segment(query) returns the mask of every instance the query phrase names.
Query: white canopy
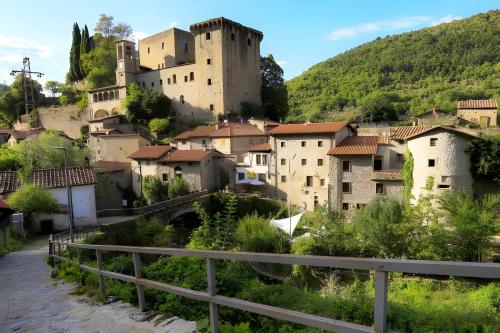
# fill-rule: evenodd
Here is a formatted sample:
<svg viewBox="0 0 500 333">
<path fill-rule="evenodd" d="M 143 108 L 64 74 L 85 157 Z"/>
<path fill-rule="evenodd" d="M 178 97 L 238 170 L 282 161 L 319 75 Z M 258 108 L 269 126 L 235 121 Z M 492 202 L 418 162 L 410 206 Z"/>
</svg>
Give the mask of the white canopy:
<svg viewBox="0 0 500 333">
<path fill-rule="evenodd" d="M 300 220 L 300 219 L 304 213 L 300 213 L 300 214 L 292 216 L 290 219 L 289 217 L 282 219 L 276 220 L 272 220 L 270 221 L 272 225 L 278 228 L 291 235 L 292 235 L 296 227 Z"/>
</svg>

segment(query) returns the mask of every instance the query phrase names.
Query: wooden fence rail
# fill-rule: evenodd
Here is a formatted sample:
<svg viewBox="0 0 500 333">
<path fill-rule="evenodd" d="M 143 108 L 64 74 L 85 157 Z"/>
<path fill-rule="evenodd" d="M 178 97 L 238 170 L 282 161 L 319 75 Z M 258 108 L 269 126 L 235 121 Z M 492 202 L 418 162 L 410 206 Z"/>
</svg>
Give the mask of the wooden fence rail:
<svg viewBox="0 0 500 333">
<path fill-rule="evenodd" d="M 144 286 L 150 288 L 209 303 L 210 326 L 213 333 L 219 333 L 219 306 L 225 306 L 299 324 L 341 333 L 352 333 L 369 332 L 382 333 L 387 332 L 387 314 L 388 272 L 395 272 L 468 277 L 490 279 L 500 279 L 500 264 L 490 263 L 446 262 L 431 261 L 342 257 L 314 256 L 222 251 L 190 250 L 185 249 L 84 244 L 77 244 L 49 239 L 49 256 L 61 261 L 72 260 L 61 255 L 60 246 L 77 249 L 79 269 L 98 274 L 100 291 L 104 293 L 105 287 L 104 277 L 114 278 L 126 282 L 134 283 L 137 287 L 139 306 L 142 312 L 145 308 Z M 280 264 L 303 265 L 321 267 L 375 271 L 374 325 L 371 327 L 300 312 L 224 296 L 217 294 L 215 260 L 226 260 Z M 192 290 L 143 278 L 141 274 L 142 267 L 141 260 L 141 254 L 152 254 L 178 256 L 191 256 L 205 258 L 207 263 L 207 280 L 208 288 L 207 292 Z M 135 272 L 134 276 L 103 270 L 102 253 L 107 251 L 132 253 Z M 95 250 L 97 259 L 97 268 L 81 264 L 80 253 L 82 249 Z M 58 254 L 54 254 L 56 245 L 58 249 Z"/>
</svg>

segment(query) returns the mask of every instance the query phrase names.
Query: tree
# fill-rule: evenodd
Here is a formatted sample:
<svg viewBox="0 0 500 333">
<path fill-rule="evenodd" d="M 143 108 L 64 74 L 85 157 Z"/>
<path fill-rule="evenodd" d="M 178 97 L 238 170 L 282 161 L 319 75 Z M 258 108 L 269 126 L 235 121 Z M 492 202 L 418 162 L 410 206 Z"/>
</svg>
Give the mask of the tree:
<svg viewBox="0 0 500 333">
<path fill-rule="evenodd" d="M 473 140 L 471 146 L 468 151 L 471 157 L 471 171 L 474 176 L 490 179 L 500 184 L 500 133 L 488 136 L 484 134 L 481 138 Z"/>
<path fill-rule="evenodd" d="M 82 30 L 81 42 L 80 47 L 80 71 L 83 77 L 84 77 L 88 74 L 87 73 L 84 67 L 82 59 L 83 56 L 91 51 L 91 41 L 87 25 L 86 24 Z"/>
<path fill-rule="evenodd" d="M 184 178 L 180 177 L 175 177 L 175 178 L 170 185 L 169 183 L 168 190 L 168 196 L 169 198 L 173 198 L 185 195 L 189 193 L 190 192 L 189 187 L 187 183 Z"/>
<path fill-rule="evenodd" d="M 0 146 L 0 170 L 5 171 L 13 171 L 17 170 L 21 167 L 20 163 L 14 150 L 10 147 L 8 147 Z"/>
<path fill-rule="evenodd" d="M 271 54 L 266 57 L 261 57 L 260 65 L 261 79 L 261 98 L 265 115 L 270 118 L 275 120 L 279 120 L 287 116 L 288 110 L 288 92 L 286 86 L 284 85 L 283 70 L 275 61 Z"/>
<path fill-rule="evenodd" d="M 164 134 L 168 131 L 170 124 L 170 119 L 168 118 L 154 118 L 149 121 L 149 130 L 157 134 Z"/>
<path fill-rule="evenodd" d="M 145 176 L 143 180 L 143 193 L 144 197 L 148 204 L 156 203 L 168 199 L 168 185 L 163 184 L 158 176 Z"/>
<path fill-rule="evenodd" d="M 104 37 L 107 37 L 111 35 L 113 28 L 113 16 L 108 16 L 104 14 L 101 14 L 94 30 L 96 34 L 99 34 Z"/>
<path fill-rule="evenodd" d="M 167 96 L 160 92 L 140 87 L 135 83 L 133 83 L 128 85 L 127 90 L 127 96 L 123 102 L 123 106 L 126 110 L 127 119 L 132 123 L 147 124 L 152 118 L 168 118 L 171 114 L 171 101 Z"/>
<path fill-rule="evenodd" d="M 81 34 L 80 29 L 76 21 L 73 26 L 72 40 L 72 44 L 70 52 L 70 68 L 68 77 L 71 82 L 75 82 L 80 81 L 83 77 L 81 70 L 80 56 L 81 40 Z"/>
<path fill-rule="evenodd" d="M 57 81 L 51 80 L 50 80 L 45 83 L 44 88 L 52 93 L 52 96 L 54 96 L 59 93 L 61 92 L 61 83 Z"/>
<path fill-rule="evenodd" d="M 376 122 L 388 120 L 398 120 L 398 114 L 397 109 L 395 105 L 396 102 L 400 102 L 400 98 L 397 94 L 393 93 L 379 92 L 375 92 L 365 97 L 363 101 L 361 107 L 362 113 L 362 117 L 363 121 Z"/>
<path fill-rule="evenodd" d="M 130 25 L 123 23 L 118 23 L 117 25 L 112 28 L 112 32 L 113 36 L 119 40 L 124 40 L 128 38 L 132 33 L 132 29 Z"/>
<path fill-rule="evenodd" d="M 8 197 L 7 202 L 12 209 L 18 212 L 22 212 L 29 222 L 33 216 L 39 214 L 49 214 L 59 212 L 59 207 L 54 197 L 46 190 L 40 187 L 31 184 L 27 184 L 18 189 Z"/>
<path fill-rule="evenodd" d="M 500 231 L 500 195 L 487 195 L 481 198 L 475 199 L 470 195 L 464 192 L 448 193 L 442 196 L 438 200 L 441 208 L 446 214 L 446 223 L 449 228 L 445 228 L 448 238 L 451 257 L 452 260 L 472 261 L 481 261 L 484 251 L 491 246 L 490 239 Z"/>
</svg>

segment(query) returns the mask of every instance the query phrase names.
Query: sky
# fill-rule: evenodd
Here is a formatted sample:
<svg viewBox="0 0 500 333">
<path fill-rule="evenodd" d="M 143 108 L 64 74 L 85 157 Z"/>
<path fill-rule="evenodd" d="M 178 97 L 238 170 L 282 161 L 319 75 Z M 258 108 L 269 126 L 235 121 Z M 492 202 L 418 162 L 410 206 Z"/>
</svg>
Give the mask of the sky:
<svg viewBox="0 0 500 333">
<path fill-rule="evenodd" d="M 272 54 L 285 71 L 285 79 L 291 79 L 317 63 L 375 38 L 418 29 L 500 8 L 500 0 L 424 0 L 412 1 L 310 0 L 306 1 L 288 0 L 185 0 L 179 1 L 161 0 L 106 0 L 65 1 L 51 0 L 0 0 L 0 82 L 10 84 L 14 78 L 10 75 L 11 69 L 21 69 L 23 56 L 31 57 L 31 70 L 45 73 L 41 81 L 52 80 L 63 81 L 69 66 L 69 52 L 71 44 L 72 24 L 77 21 L 81 28 L 86 24 L 92 32 L 100 14 L 112 15 L 116 23 L 123 22 L 132 26 L 136 37 L 144 37 L 172 27 L 189 30 L 189 24 L 222 16 L 263 32 L 264 36 L 261 46 L 261 55 Z"/>
</svg>

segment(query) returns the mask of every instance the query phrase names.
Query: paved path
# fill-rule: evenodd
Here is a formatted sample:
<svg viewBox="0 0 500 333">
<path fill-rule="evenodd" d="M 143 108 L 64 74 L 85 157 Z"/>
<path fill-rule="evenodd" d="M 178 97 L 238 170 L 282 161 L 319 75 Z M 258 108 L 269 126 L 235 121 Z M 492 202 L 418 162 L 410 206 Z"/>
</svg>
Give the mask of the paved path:
<svg viewBox="0 0 500 333">
<path fill-rule="evenodd" d="M 0 259 L 0 333 L 9 332 L 28 332 L 32 333 L 41 332 L 77 332 L 151 332 L 190 333 L 195 331 L 194 322 L 186 322 L 181 319 L 168 322 L 163 318 L 158 317 L 149 322 L 137 322 L 129 318 L 129 314 L 139 311 L 129 305 L 119 302 L 107 305 L 91 305 L 87 297 L 71 295 L 70 293 L 74 286 L 50 278 L 50 267 L 44 262 L 44 257 L 47 253 L 47 246 L 43 249 L 28 250 L 12 253 Z"/>
</svg>

